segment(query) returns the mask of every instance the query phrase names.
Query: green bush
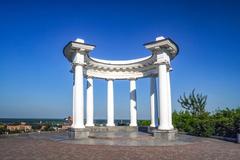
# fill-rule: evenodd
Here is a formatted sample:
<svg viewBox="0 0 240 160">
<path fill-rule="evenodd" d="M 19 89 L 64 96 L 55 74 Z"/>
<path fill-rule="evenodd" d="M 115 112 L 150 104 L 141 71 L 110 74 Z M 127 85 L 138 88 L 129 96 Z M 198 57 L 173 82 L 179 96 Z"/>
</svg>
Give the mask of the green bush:
<svg viewBox="0 0 240 160">
<path fill-rule="evenodd" d="M 186 132 L 189 134 L 199 136 L 210 136 L 212 135 L 214 131 L 213 125 L 211 118 L 207 112 L 203 113 L 205 114 L 197 115 L 192 115 L 190 112 L 186 111 L 181 111 L 179 112 L 173 112 L 173 124 L 175 128 L 176 128 L 181 132 Z"/>
<path fill-rule="evenodd" d="M 191 129 L 190 122 L 192 121 L 192 117 L 191 114 L 187 111 L 182 111 L 178 112 L 174 111 L 173 114 L 173 123 L 174 127 L 178 129 L 178 131 L 183 132 L 189 132 Z"/>
<path fill-rule="evenodd" d="M 213 123 L 211 119 L 211 118 L 208 113 L 204 113 L 204 114 L 196 116 L 193 116 L 191 123 L 190 121 L 191 130 L 189 132 L 190 134 L 198 136 L 202 136 L 207 137 L 212 135 L 214 131 Z"/>
<path fill-rule="evenodd" d="M 218 110 L 212 115 L 214 123 L 214 129 L 215 127 L 214 135 L 221 136 L 232 137 L 236 137 L 237 133 L 240 133 L 240 107 L 236 109 L 231 109 L 227 108 L 222 110 Z"/>
<path fill-rule="evenodd" d="M 220 110 L 218 110 L 211 114 L 207 112 L 205 112 L 199 115 L 194 115 L 192 114 L 188 111 L 173 112 L 173 123 L 174 127 L 178 129 L 181 132 L 186 132 L 189 134 L 197 136 L 213 136 L 211 135 L 230 137 L 236 137 L 237 133 L 240 133 L 240 107 L 239 107 L 235 109 L 230 109 L 228 108 Z"/>
<path fill-rule="evenodd" d="M 138 120 L 138 126 L 150 126 L 150 122 L 151 124 L 150 120 Z"/>
</svg>

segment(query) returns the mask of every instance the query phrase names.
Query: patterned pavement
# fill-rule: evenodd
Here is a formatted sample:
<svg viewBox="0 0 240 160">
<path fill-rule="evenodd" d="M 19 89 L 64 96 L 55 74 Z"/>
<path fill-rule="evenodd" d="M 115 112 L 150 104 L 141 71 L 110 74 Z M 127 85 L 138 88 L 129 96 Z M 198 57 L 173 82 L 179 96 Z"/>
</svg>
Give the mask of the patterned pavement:
<svg viewBox="0 0 240 160">
<path fill-rule="evenodd" d="M 150 137 L 145 137 L 144 134 L 137 135 L 130 138 L 123 134 L 119 134 L 109 137 L 103 134 L 98 137 L 102 138 L 95 137 L 95 139 L 111 142 L 112 141 L 122 141 L 123 145 L 106 145 L 105 143 L 99 144 L 85 145 L 78 143 L 73 144 L 71 140 L 64 139 L 65 134 L 55 133 L 46 133 L 42 134 L 37 134 L 8 137 L 0 137 L 0 159 L 3 160 L 53 160 L 55 159 L 60 160 L 76 160 L 74 159 L 83 160 L 116 160 L 120 159 L 127 160 L 133 159 L 144 160 L 153 160 L 157 159 L 164 160 L 214 160 L 240 160 L 240 144 L 207 138 L 201 138 L 189 136 L 180 136 L 178 140 L 180 141 L 184 141 L 184 143 L 176 143 L 166 144 L 166 141 L 159 146 L 128 146 L 124 141 L 134 140 L 136 141 L 144 139 L 147 142 Z"/>
</svg>

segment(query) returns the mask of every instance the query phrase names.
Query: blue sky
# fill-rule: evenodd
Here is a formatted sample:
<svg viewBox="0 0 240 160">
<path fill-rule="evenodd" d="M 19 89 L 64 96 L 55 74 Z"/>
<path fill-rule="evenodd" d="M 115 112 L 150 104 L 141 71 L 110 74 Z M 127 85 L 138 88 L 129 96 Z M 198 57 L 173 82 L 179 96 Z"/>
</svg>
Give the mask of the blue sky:
<svg viewBox="0 0 240 160">
<path fill-rule="evenodd" d="M 68 42 L 77 38 L 82 38 L 86 42 L 98 46 L 90 55 L 97 58 L 117 60 L 139 58 L 151 54 L 142 45 L 147 42 L 152 41 L 159 35 L 172 38 L 179 45 L 180 53 L 172 63 L 174 70 L 171 75 L 173 109 L 179 110 L 180 106 L 177 102 L 178 97 L 185 92 L 189 92 L 193 89 L 208 95 L 207 110 L 212 111 L 219 107 L 235 107 L 240 105 L 240 86 L 239 82 L 240 76 L 240 53 L 239 49 L 240 35 L 240 4 L 236 1 L 183 1 L 101 1 L 69 1 L 10 1 L 0 2 L 0 56 L 0 118 L 62 118 L 72 114 L 72 76 L 69 72 L 71 66 L 64 57 L 62 52 L 63 48 Z M 115 117 L 129 119 L 129 81 L 115 81 Z M 138 115 L 139 119 L 149 119 L 149 79 L 142 79 L 137 81 Z M 105 80 L 94 80 L 95 118 L 106 118 L 106 100 L 107 88 Z"/>
</svg>

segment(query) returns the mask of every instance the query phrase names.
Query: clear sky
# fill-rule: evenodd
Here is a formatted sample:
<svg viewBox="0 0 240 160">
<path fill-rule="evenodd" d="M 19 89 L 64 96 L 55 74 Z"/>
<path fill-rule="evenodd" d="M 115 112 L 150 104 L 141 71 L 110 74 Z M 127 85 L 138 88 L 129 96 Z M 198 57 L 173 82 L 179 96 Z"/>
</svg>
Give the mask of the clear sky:
<svg viewBox="0 0 240 160">
<path fill-rule="evenodd" d="M 240 48 L 240 4 L 231 0 L 221 1 L 168 1 L 100 1 L 46 1 L 20 1 L 16 2 L 10 1 L 0 2 L 0 107 L 0 118 L 62 118 L 72 114 L 72 76 L 70 72 L 70 65 L 63 55 L 63 47 L 70 41 L 80 37 L 86 42 L 98 46 L 90 55 L 97 58 L 117 60 L 139 58 L 151 54 L 143 47 L 144 43 L 152 41 L 159 35 L 172 38 L 179 46 L 180 50 L 179 54 L 172 63 L 174 70 L 171 75 L 173 109 L 177 110 L 181 109 L 176 100 L 185 92 L 189 92 L 193 89 L 208 95 L 207 110 L 212 111 L 220 107 L 235 107 L 240 105 Z M 114 81 L 115 103 L 115 117 L 129 119 L 129 81 Z M 149 119 L 150 115 L 149 102 L 149 79 L 142 79 L 137 81 L 138 115 L 139 119 Z M 94 80 L 95 118 L 106 118 L 106 100 L 107 88 L 105 80 Z"/>
</svg>

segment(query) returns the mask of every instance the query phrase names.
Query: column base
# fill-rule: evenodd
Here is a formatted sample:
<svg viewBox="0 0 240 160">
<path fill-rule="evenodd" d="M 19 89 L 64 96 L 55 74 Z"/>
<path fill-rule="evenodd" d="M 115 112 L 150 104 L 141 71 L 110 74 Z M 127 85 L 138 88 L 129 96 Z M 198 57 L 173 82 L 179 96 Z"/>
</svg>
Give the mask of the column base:
<svg viewBox="0 0 240 160">
<path fill-rule="evenodd" d="M 115 127 L 115 124 L 113 123 L 109 124 L 106 124 L 107 127 Z"/>
<path fill-rule="evenodd" d="M 150 127 L 155 128 L 159 125 L 154 124 L 150 124 Z"/>
<path fill-rule="evenodd" d="M 159 130 L 153 130 L 152 132 L 154 137 L 160 139 L 169 141 L 176 140 L 177 129 L 176 131 L 176 129 L 170 130 L 161 130 L 157 129 Z"/>
<path fill-rule="evenodd" d="M 167 125 L 159 125 L 158 128 L 158 130 L 174 130 L 174 128 Z"/>
<path fill-rule="evenodd" d="M 85 124 L 86 127 L 94 127 L 96 125 L 92 124 Z"/>
<path fill-rule="evenodd" d="M 80 125 L 73 125 L 72 123 L 71 128 L 73 128 L 84 129 L 85 128 L 84 124 Z"/>
<path fill-rule="evenodd" d="M 81 139 L 88 138 L 89 134 L 89 130 L 85 128 L 69 128 L 68 133 L 69 138 L 74 139 Z"/>
<path fill-rule="evenodd" d="M 174 130 L 174 126 L 172 125 L 170 125 L 170 129 L 173 130 Z"/>
<path fill-rule="evenodd" d="M 129 124 L 130 127 L 137 127 L 137 124 Z"/>
</svg>

